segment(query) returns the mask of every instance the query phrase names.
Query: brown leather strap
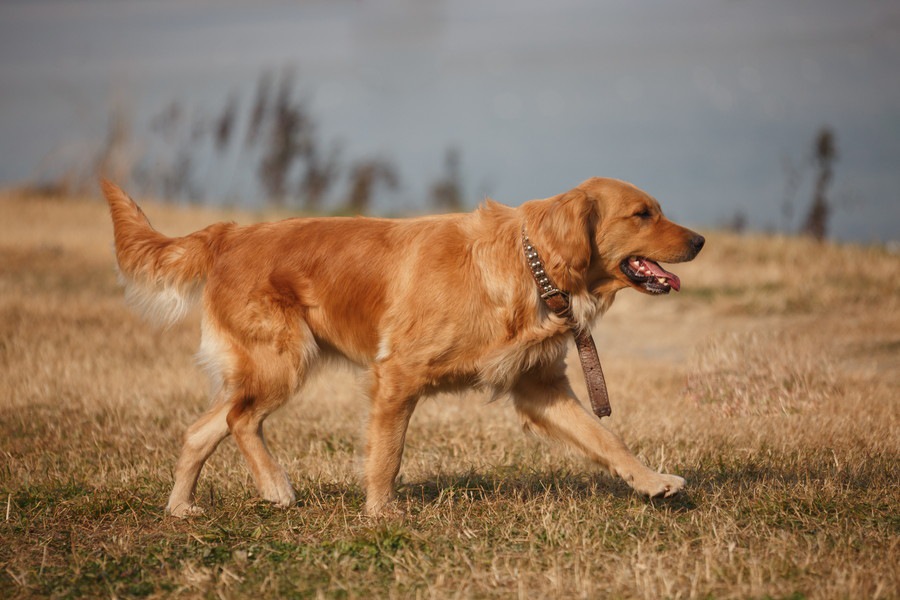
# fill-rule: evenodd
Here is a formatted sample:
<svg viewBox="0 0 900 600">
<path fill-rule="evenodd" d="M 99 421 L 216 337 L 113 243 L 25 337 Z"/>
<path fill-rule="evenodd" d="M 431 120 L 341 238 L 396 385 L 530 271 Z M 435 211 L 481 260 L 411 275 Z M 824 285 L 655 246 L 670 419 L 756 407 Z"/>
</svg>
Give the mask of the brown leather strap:
<svg viewBox="0 0 900 600">
<path fill-rule="evenodd" d="M 573 334 L 576 346 L 585 377 L 590 402 L 594 413 L 600 418 L 611 415 L 611 408 L 608 393 L 597 350 L 589 329 L 577 327 L 572 318 L 569 294 L 559 289 L 546 272 L 541 258 L 528 237 L 523 223 L 522 232 L 522 239 L 525 256 L 531 273 L 541 294 L 541 298 L 550 310 L 567 321 Z"/>
<path fill-rule="evenodd" d="M 590 331 L 583 328 L 580 332 L 573 330 L 576 345 L 585 377 L 586 385 L 593 412 L 600 418 L 611 415 L 611 407 L 607 389 L 598 353 Z"/>
</svg>

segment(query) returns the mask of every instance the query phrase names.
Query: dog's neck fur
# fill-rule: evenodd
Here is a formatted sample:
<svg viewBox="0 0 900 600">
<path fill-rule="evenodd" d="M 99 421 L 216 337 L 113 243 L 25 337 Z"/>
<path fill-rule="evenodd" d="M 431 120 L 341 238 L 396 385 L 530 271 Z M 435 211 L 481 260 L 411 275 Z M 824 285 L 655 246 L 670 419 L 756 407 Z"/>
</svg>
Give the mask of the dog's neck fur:
<svg viewBox="0 0 900 600">
<path fill-rule="evenodd" d="M 559 203 L 559 198 L 528 201 L 516 209 L 487 199 L 473 214 L 474 220 L 466 220 L 472 228 L 473 239 L 492 239 L 498 246 L 498 260 L 507 260 L 512 250 L 518 258 L 514 281 L 506 281 L 500 289 L 488 284 L 492 290 L 489 295 L 499 301 L 503 298 L 510 299 L 506 292 L 514 288 L 521 289 L 517 294 L 524 294 L 534 299 L 534 311 L 546 316 L 537 318 L 542 321 L 547 316 L 558 326 L 552 329 L 556 334 L 563 335 L 569 331 L 569 324 L 546 309 L 535 293 L 536 287 L 528 266 L 522 257 L 523 252 L 521 233 L 523 225 L 535 247 L 539 249 L 547 273 L 560 288 L 569 293 L 572 318 L 578 329 L 587 328 L 612 305 L 616 292 L 624 286 L 604 269 L 597 253 L 596 244 L 587 239 L 591 223 L 576 233 L 585 237 L 580 241 L 588 247 L 581 265 L 571 265 L 562 255 L 566 250 L 565 246 L 557 251 L 556 237 L 548 229 L 548 224 L 552 221 L 554 205 Z M 565 237 L 559 241 L 567 241 Z"/>
<path fill-rule="evenodd" d="M 577 232 L 584 240 L 570 240 L 574 243 L 583 243 L 586 247 L 586 253 L 572 264 L 563 256 L 564 252 L 554 252 L 552 243 L 542 220 L 558 200 L 552 199 L 532 201 L 520 208 L 525 212 L 523 222 L 535 247 L 539 249 L 544 262 L 545 269 L 552 279 L 561 289 L 569 294 L 571 317 L 578 328 L 589 328 L 594 321 L 605 313 L 613 303 L 616 292 L 625 286 L 603 269 L 596 247 L 591 238 L 591 232 L 586 230 Z"/>
</svg>

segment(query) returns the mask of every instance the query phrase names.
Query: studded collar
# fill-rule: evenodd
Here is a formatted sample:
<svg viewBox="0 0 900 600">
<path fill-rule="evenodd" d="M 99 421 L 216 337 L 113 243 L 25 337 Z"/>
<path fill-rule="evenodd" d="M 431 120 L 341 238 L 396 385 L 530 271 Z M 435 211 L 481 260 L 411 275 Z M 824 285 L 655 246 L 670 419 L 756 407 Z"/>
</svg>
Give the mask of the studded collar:
<svg viewBox="0 0 900 600">
<path fill-rule="evenodd" d="M 597 350 L 589 328 L 585 326 L 579 328 L 572 315 L 569 293 L 559 289 L 546 271 L 544 263 L 537 250 L 528 237 L 524 223 L 522 229 L 522 240 L 524 255 L 529 269 L 544 303 L 553 313 L 566 320 L 572 333 L 584 373 L 589 399 L 594 413 L 600 418 L 611 415 L 611 408 L 608 393 Z"/>
<path fill-rule="evenodd" d="M 545 269 L 544 263 L 537 250 L 528 237 L 524 223 L 522 229 L 522 241 L 525 258 L 533 278 L 540 292 L 540 297 L 552 312 L 563 318 L 569 323 L 570 327 L 575 325 L 572 318 L 569 293 L 559 289 Z"/>
</svg>

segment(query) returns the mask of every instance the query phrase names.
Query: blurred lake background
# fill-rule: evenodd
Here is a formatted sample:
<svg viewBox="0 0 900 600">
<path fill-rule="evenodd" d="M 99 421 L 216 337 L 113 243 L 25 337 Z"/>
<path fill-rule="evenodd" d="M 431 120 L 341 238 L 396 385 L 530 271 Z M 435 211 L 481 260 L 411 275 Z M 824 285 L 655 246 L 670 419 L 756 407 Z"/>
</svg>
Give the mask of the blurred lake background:
<svg viewBox="0 0 900 600">
<path fill-rule="evenodd" d="M 831 238 L 864 242 L 900 240 L 900 3 L 891 1 L 771 0 L 598 1 L 346 0 L 293 2 L 269 0 L 3 0 L 0 11 L 0 185 L 56 186 L 96 193 L 94 178 L 99 169 L 123 181 L 133 193 L 254 208 L 273 200 L 291 208 L 399 214 L 474 207 L 487 195 L 509 205 L 565 191 L 591 175 L 628 179 L 657 197 L 671 217 L 691 224 L 795 232 L 802 226 L 820 170 L 813 155 L 816 138 L 827 127 L 837 148 L 828 189 Z"/>
</svg>

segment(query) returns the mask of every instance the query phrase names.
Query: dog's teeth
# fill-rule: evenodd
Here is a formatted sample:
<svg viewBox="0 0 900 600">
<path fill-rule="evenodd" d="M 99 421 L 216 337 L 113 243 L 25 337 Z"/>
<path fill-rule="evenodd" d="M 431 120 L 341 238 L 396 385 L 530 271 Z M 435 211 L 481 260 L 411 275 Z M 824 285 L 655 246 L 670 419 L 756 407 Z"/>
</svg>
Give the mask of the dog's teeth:
<svg viewBox="0 0 900 600">
<path fill-rule="evenodd" d="M 661 277 L 657 277 L 657 281 L 662 284 L 666 284 L 667 282 L 667 280 L 665 278 Z"/>
</svg>

